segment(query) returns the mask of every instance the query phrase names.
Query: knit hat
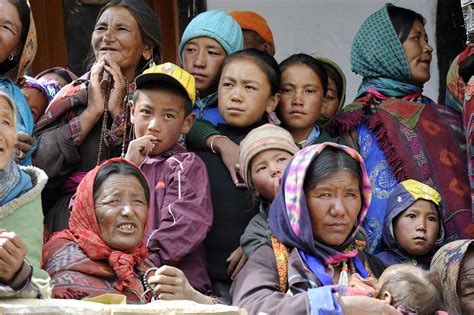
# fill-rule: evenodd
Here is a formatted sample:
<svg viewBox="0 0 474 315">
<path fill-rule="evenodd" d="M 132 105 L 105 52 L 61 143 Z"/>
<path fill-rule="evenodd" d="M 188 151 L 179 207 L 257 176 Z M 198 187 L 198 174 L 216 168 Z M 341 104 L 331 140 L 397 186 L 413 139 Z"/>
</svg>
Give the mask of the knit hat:
<svg viewBox="0 0 474 315">
<path fill-rule="evenodd" d="M 238 23 L 229 15 L 222 11 L 214 10 L 209 10 L 198 15 L 189 23 L 184 32 L 179 47 L 179 57 L 182 65 L 183 64 L 182 53 L 184 45 L 191 39 L 199 37 L 208 37 L 217 41 L 224 49 L 227 55 L 231 54 L 242 49 L 243 45 L 243 38 L 242 31 Z"/>
<path fill-rule="evenodd" d="M 288 131 L 278 126 L 270 124 L 266 124 L 262 126 L 252 130 L 248 134 L 240 143 L 240 165 L 245 182 L 249 187 L 250 183 L 250 170 L 249 166 L 251 161 L 258 153 L 271 149 L 278 149 L 286 151 L 293 155 L 299 150 L 295 143 L 293 138 Z"/>
<path fill-rule="evenodd" d="M 240 26 L 242 30 L 250 30 L 255 32 L 266 41 L 270 43 L 274 46 L 274 41 L 272 33 L 264 17 L 255 12 L 251 11 L 233 11 L 228 14 L 231 16 L 237 21 Z"/>
</svg>

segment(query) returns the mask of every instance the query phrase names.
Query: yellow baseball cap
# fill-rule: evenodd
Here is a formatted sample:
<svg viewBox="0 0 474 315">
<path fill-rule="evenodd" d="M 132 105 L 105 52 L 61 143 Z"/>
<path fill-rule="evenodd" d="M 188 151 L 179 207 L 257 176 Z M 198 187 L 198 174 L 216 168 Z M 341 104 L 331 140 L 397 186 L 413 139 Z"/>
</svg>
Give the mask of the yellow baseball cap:
<svg viewBox="0 0 474 315">
<path fill-rule="evenodd" d="M 140 89 L 144 85 L 149 82 L 164 81 L 173 84 L 179 83 L 178 84 L 188 96 L 191 101 L 193 106 L 195 102 L 195 80 L 193 76 L 178 66 L 172 63 L 168 62 L 150 68 L 146 70 L 141 74 L 137 77 L 135 81 L 137 89 Z"/>
</svg>

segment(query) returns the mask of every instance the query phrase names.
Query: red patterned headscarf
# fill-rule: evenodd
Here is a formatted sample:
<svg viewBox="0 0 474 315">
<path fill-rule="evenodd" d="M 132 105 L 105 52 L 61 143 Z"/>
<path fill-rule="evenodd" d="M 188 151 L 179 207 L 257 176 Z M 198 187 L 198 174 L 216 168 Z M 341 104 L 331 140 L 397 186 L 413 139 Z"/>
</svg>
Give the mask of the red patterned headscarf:
<svg viewBox="0 0 474 315">
<path fill-rule="evenodd" d="M 99 225 L 96 218 L 93 194 L 93 188 L 96 176 L 100 169 L 108 164 L 117 163 L 127 163 L 138 169 L 135 165 L 122 158 L 112 158 L 104 162 L 87 173 L 79 185 L 77 189 L 69 222 L 69 228 L 53 235 L 50 241 L 61 238 L 76 242 L 91 260 L 100 260 L 107 259 L 109 264 L 116 273 L 119 280 L 113 284 L 116 290 L 121 291 L 125 288 L 138 289 L 141 285 L 135 275 L 134 268 L 136 264 L 140 265 L 148 254 L 147 246 L 143 242 L 129 252 L 125 252 L 112 249 L 102 240 Z"/>
</svg>

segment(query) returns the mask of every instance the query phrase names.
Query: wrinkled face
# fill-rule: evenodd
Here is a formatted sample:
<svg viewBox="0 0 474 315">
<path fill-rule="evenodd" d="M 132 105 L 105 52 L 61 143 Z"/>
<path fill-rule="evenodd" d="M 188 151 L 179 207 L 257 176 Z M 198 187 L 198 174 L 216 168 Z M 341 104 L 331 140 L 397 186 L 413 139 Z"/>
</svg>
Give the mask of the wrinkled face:
<svg viewBox="0 0 474 315">
<path fill-rule="evenodd" d="M 462 262 L 458 277 L 457 290 L 460 301 L 461 306 L 462 314 L 474 314 L 474 250 L 472 246 L 468 249 L 468 251 L 463 258 Z"/>
<path fill-rule="evenodd" d="M 143 42 L 140 32 L 138 23 L 127 8 L 119 6 L 114 6 L 105 10 L 96 23 L 92 36 L 91 43 L 97 61 L 107 53 L 112 60 L 116 62 L 121 69 L 122 73 L 128 80 L 132 80 L 135 76 L 137 66 L 142 56 L 147 60 L 151 58 L 151 48 Z"/>
<path fill-rule="evenodd" d="M 250 164 L 251 180 L 255 189 L 255 193 L 256 197 L 261 197 L 265 200 L 269 201 L 273 201 L 280 185 L 282 175 L 285 169 L 285 168 L 292 156 L 289 152 L 278 149 L 270 149 L 258 153 L 251 161 Z"/>
<path fill-rule="evenodd" d="M 141 91 L 133 108 L 133 116 L 134 130 L 137 138 L 147 135 L 153 135 L 158 139 L 151 142 L 155 145 L 150 155 L 157 155 L 170 149 L 176 144 L 180 134 L 186 134 L 190 129 L 194 120 L 195 115 L 192 113 L 186 117 L 185 114 L 185 101 L 183 97 L 177 93 L 166 89 L 150 89 Z"/>
<path fill-rule="evenodd" d="M 42 92 L 35 88 L 29 87 L 23 87 L 21 90 L 29 106 L 33 116 L 34 122 L 36 123 L 46 109 L 48 103 L 45 97 Z"/>
<path fill-rule="evenodd" d="M 338 97 L 338 93 L 336 83 L 332 79 L 328 77 L 328 89 L 326 94 L 324 98 L 321 110 L 321 116 L 327 117 L 328 118 L 332 118 L 336 113 L 340 103 L 340 101 Z"/>
<path fill-rule="evenodd" d="M 0 97 L 0 170 L 3 170 L 12 158 L 16 149 L 17 132 L 16 129 L 15 116 L 13 111 L 11 107 L 7 101 L 2 97 Z"/>
<path fill-rule="evenodd" d="M 361 210 L 362 200 L 358 179 L 353 174 L 348 171 L 338 171 L 328 176 L 305 191 L 307 203 L 311 220 L 314 239 L 330 246 L 339 246 L 345 241 L 355 226 L 358 215 Z"/>
<path fill-rule="evenodd" d="M 145 225 L 148 215 L 148 204 L 146 198 L 145 191 L 138 178 L 132 175 L 113 174 L 104 180 L 99 190 L 99 194 L 95 201 L 95 213 L 100 229 L 101 236 L 104 242 L 110 247 L 117 250 L 127 251 L 133 249 L 143 241 Z"/>
<path fill-rule="evenodd" d="M 218 96 L 218 108 L 221 115 L 228 125 L 236 127 L 247 127 L 261 120 L 266 112 L 271 113 L 274 109 L 278 100 L 278 96 L 271 96 L 271 87 L 267 76 L 253 60 L 248 58 L 238 58 L 233 60 L 228 64 L 223 69 L 219 83 Z"/>
<path fill-rule="evenodd" d="M 419 20 L 415 20 L 411 30 L 406 40 L 403 44 L 403 47 L 405 51 L 412 76 L 413 81 L 416 83 L 423 84 L 430 79 L 430 65 L 433 49 L 428 43 L 428 38 L 424 26 Z"/>
<path fill-rule="evenodd" d="M 0 48 L 0 63 L 6 60 L 10 55 L 17 56 L 20 52 L 21 49 L 20 44 L 20 40 L 22 29 L 22 25 L 19 13 L 15 6 L 9 1 L 5 0 L 0 1 Z"/>
<path fill-rule="evenodd" d="M 282 73 L 281 82 L 281 99 L 278 108 L 279 113 L 284 125 L 293 135 L 297 132 L 304 131 L 305 135 L 304 139 L 295 139 L 295 143 L 306 139 L 313 129 L 315 124 L 319 117 L 324 96 L 323 88 L 320 80 L 317 74 L 310 68 L 303 64 L 295 64 L 290 66 Z"/>
<path fill-rule="evenodd" d="M 440 226 L 439 214 L 432 202 L 420 199 L 416 201 L 407 209 L 396 217 L 393 224 L 393 232 L 398 245 L 412 255 L 419 256 L 426 254 L 431 250 L 437 240 Z"/>
<path fill-rule="evenodd" d="M 207 37 L 198 37 L 190 40 L 184 45 L 182 53 L 183 65 L 184 69 L 195 77 L 195 85 L 200 97 L 202 98 L 215 92 L 218 84 L 220 71 L 221 66 L 227 54 L 221 45 L 214 39 Z"/>
</svg>

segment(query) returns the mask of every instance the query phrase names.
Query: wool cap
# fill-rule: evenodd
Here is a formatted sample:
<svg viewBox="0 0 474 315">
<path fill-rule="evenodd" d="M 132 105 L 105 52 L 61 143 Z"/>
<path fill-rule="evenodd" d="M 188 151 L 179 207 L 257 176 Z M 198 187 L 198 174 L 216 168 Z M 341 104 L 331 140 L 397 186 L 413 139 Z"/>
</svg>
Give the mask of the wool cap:
<svg viewBox="0 0 474 315">
<path fill-rule="evenodd" d="M 250 179 L 250 168 L 249 168 L 251 160 L 259 153 L 271 149 L 278 149 L 286 151 L 293 155 L 299 150 L 295 143 L 293 138 L 288 131 L 278 126 L 271 124 L 266 124 L 254 129 L 240 142 L 240 165 L 245 182 L 249 187 Z"/>
<path fill-rule="evenodd" d="M 182 55 L 184 45 L 191 39 L 199 37 L 208 37 L 217 41 L 224 49 L 227 55 L 231 54 L 242 49 L 243 45 L 243 38 L 242 31 L 238 23 L 228 14 L 222 11 L 214 10 L 209 10 L 198 15 L 189 23 L 184 32 L 179 47 L 179 58 L 183 64 Z"/>
<path fill-rule="evenodd" d="M 270 43 L 274 46 L 274 40 L 273 35 L 264 17 L 255 12 L 251 11 L 233 11 L 228 14 L 235 19 L 240 26 L 242 30 L 250 30 L 255 32 L 266 41 Z"/>
</svg>

